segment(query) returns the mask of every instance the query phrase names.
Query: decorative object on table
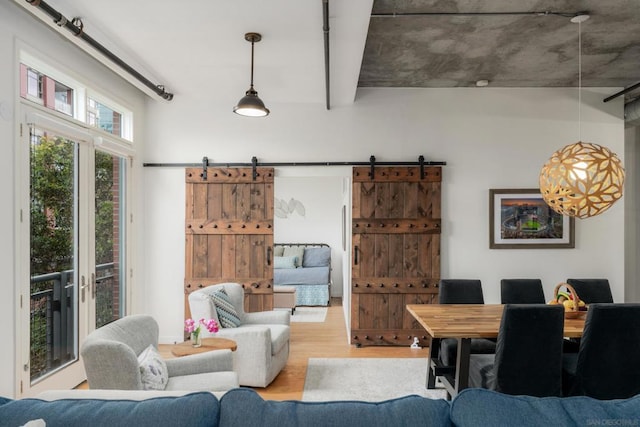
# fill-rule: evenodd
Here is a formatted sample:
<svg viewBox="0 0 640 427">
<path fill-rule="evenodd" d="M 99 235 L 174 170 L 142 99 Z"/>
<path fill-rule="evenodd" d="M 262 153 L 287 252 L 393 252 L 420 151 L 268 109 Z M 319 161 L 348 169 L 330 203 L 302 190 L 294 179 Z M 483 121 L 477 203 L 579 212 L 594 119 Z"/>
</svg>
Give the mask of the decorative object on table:
<svg viewBox="0 0 640 427">
<path fill-rule="evenodd" d="M 193 319 L 190 318 L 185 320 L 185 331 L 191 334 L 192 347 L 200 347 L 202 343 L 201 329 L 204 325 L 210 333 L 216 333 L 220 330 L 217 321 L 214 319 L 207 319 L 201 318 L 197 324 Z"/>
<path fill-rule="evenodd" d="M 574 235 L 575 219 L 561 214 L 553 210 L 544 200 L 539 190 L 535 189 L 489 189 L 490 225 L 490 249 L 574 248 L 575 244 Z"/>
<path fill-rule="evenodd" d="M 548 303 L 552 305 L 557 304 L 561 304 L 564 306 L 566 318 L 576 318 L 585 316 L 588 308 L 584 301 L 582 301 L 574 288 L 569 283 L 562 282 L 555 286 L 554 294 L 554 298 Z M 563 286 L 567 290 L 562 290 Z"/>
<path fill-rule="evenodd" d="M 579 54 L 578 111 L 579 123 L 578 142 L 566 146 L 555 152 L 542 168 L 539 178 L 540 191 L 546 203 L 558 213 L 580 218 L 588 218 L 599 214 L 610 208 L 623 194 L 623 185 L 625 175 L 621 160 L 609 149 L 600 145 L 582 141 L 581 134 L 581 31 L 580 24 L 590 17 L 586 13 L 572 18 L 571 22 L 578 23 Z"/>
</svg>

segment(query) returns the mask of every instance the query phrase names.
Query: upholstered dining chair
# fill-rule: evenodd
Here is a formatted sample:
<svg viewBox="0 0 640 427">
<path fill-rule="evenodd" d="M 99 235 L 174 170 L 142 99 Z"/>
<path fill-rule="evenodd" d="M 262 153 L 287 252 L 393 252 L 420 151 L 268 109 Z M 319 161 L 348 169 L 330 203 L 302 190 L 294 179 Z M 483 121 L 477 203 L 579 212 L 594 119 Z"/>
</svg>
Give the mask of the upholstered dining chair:
<svg viewBox="0 0 640 427">
<path fill-rule="evenodd" d="M 213 318 L 220 324 L 221 328 L 215 335 L 203 330 L 203 337 L 214 336 L 231 339 L 237 343 L 237 349 L 233 353 L 233 366 L 238 375 L 240 386 L 265 387 L 271 383 L 286 364 L 289 356 L 290 342 L 290 311 L 282 311 L 244 312 L 244 290 L 239 283 L 222 283 L 205 287 L 191 293 L 188 298 L 191 314 L 193 319 L 208 318 Z"/>
<path fill-rule="evenodd" d="M 159 332 L 158 324 L 153 317 L 146 315 L 129 315 L 103 326 L 90 333 L 81 347 L 81 355 L 90 389 L 146 390 L 144 389 L 162 390 L 200 391 L 222 392 L 238 387 L 238 376 L 234 371 L 231 350 L 220 350 L 163 360 L 157 351 Z"/>
<path fill-rule="evenodd" d="M 439 304 L 484 304 L 484 299 L 481 281 L 477 279 L 441 279 L 439 283 Z M 441 340 L 439 357 L 443 365 L 448 366 L 455 366 L 457 354 L 457 339 L 453 338 L 446 338 Z M 486 354 L 495 352 L 496 345 L 495 340 L 480 338 L 475 338 L 471 340 L 470 349 L 470 353 L 479 353 Z"/>
<path fill-rule="evenodd" d="M 542 283 L 540 279 L 501 279 L 501 304 L 542 304 L 546 303 Z"/>
<path fill-rule="evenodd" d="M 507 304 L 504 308 L 499 331 L 495 355 L 485 354 L 470 354 L 469 386 L 485 388 L 507 394 L 537 396 L 562 396 L 562 357 L 564 318 L 564 308 L 559 305 L 531 304 Z"/>
<path fill-rule="evenodd" d="M 622 399 L 634 396 L 640 393 L 640 304 L 636 303 L 594 303 L 589 305 L 583 333 L 578 353 L 566 353 L 563 357 L 563 387 L 565 395 L 589 396 L 598 399 Z"/>
<path fill-rule="evenodd" d="M 580 298 L 582 300 L 587 304 L 596 303 L 614 303 L 608 279 L 571 279 L 567 279 L 567 283 L 574 287 Z"/>
</svg>

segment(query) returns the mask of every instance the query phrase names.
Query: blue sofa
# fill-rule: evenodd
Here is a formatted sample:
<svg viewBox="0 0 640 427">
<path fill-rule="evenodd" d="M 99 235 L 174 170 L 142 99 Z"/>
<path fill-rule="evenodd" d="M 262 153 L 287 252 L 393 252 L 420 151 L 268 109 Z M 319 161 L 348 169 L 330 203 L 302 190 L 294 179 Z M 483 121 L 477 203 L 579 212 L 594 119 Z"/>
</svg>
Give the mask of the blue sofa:
<svg viewBox="0 0 640 427">
<path fill-rule="evenodd" d="M 86 398 L 64 398 L 57 400 L 26 399 L 14 400 L 0 398 L 0 426 L 21 426 L 30 421 L 42 419 L 47 426 L 103 426 L 107 427 L 128 426 L 179 426 L 192 427 L 230 426 L 275 426 L 279 427 L 298 426 L 346 426 L 350 427 L 403 426 L 609 426 L 640 426 L 640 395 L 629 399 L 604 401 L 586 397 L 542 398 L 506 395 L 483 389 L 468 389 L 459 394 L 452 402 L 428 399 L 414 395 L 377 403 L 350 401 L 318 402 L 283 401 L 264 401 L 253 389 L 239 388 L 227 392 L 219 399 L 211 393 L 199 392 L 177 396 L 154 397 L 142 400 Z"/>
</svg>

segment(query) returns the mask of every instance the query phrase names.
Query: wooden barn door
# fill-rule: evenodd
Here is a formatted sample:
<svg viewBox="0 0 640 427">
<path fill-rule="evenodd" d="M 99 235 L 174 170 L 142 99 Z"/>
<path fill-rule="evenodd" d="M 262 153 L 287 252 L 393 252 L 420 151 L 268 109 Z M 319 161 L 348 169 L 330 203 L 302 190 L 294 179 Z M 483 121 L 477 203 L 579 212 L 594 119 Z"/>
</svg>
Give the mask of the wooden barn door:
<svg viewBox="0 0 640 427">
<path fill-rule="evenodd" d="M 357 167 L 353 172 L 352 243 L 352 268 L 351 343 L 358 346 L 371 345 L 410 345 L 417 336 L 422 346 L 428 346 L 430 342 L 424 330 L 405 309 L 407 304 L 436 303 L 440 276 L 441 176 L 441 167 L 425 167 L 422 175 L 419 167 L 376 167 L 373 178 L 370 167 Z"/>
<path fill-rule="evenodd" d="M 202 287 L 223 282 L 234 282 L 242 284 L 245 290 L 244 308 L 246 312 L 269 310 L 273 309 L 273 271 L 272 262 L 273 228 L 274 168 L 257 168 L 254 176 L 253 168 L 215 168 L 209 167 L 205 175 L 202 168 L 186 168 L 186 223 L 185 227 L 186 241 L 185 264 L 185 314 L 189 317 L 188 294 Z"/>
</svg>

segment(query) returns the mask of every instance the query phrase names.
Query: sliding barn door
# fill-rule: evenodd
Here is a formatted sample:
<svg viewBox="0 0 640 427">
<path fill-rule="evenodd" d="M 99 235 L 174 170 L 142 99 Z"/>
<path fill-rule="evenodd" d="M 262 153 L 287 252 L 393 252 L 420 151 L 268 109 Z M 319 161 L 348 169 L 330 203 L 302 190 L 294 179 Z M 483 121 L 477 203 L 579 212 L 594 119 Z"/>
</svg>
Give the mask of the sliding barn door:
<svg viewBox="0 0 640 427">
<path fill-rule="evenodd" d="M 440 276 L 441 175 L 441 167 L 425 167 L 422 174 L 420 167 L 376 167 L 372 176 L 370 167 L 357 167 L 353 172 L 352 253 L 352 288 L 351 343 L 357 345 L 410 345 L 416 336 L 423 347 L 429 345 L 428 335 L 406 310 L 406 304 L 423 304 L 436 303 Z"/>
<path fill-rule="evenodd" d="M 189 315 L 187 298 L 189 293 L 202 287 L 223 282 L 235 282 L 243 285 L 245 292 L 244 309 L 249 312 L 273 309 L 273 277 L 272 256 L 273 234 L 273 194 L 274 168 L 257 168 L 254 177 L 253 168 L 208 168 L 205 175 L 202 168 L 187 168 L 186 173 L 186 223 L 185 227 L 186 241 L 185 264 L 185 314 Z"/>
</svg>

